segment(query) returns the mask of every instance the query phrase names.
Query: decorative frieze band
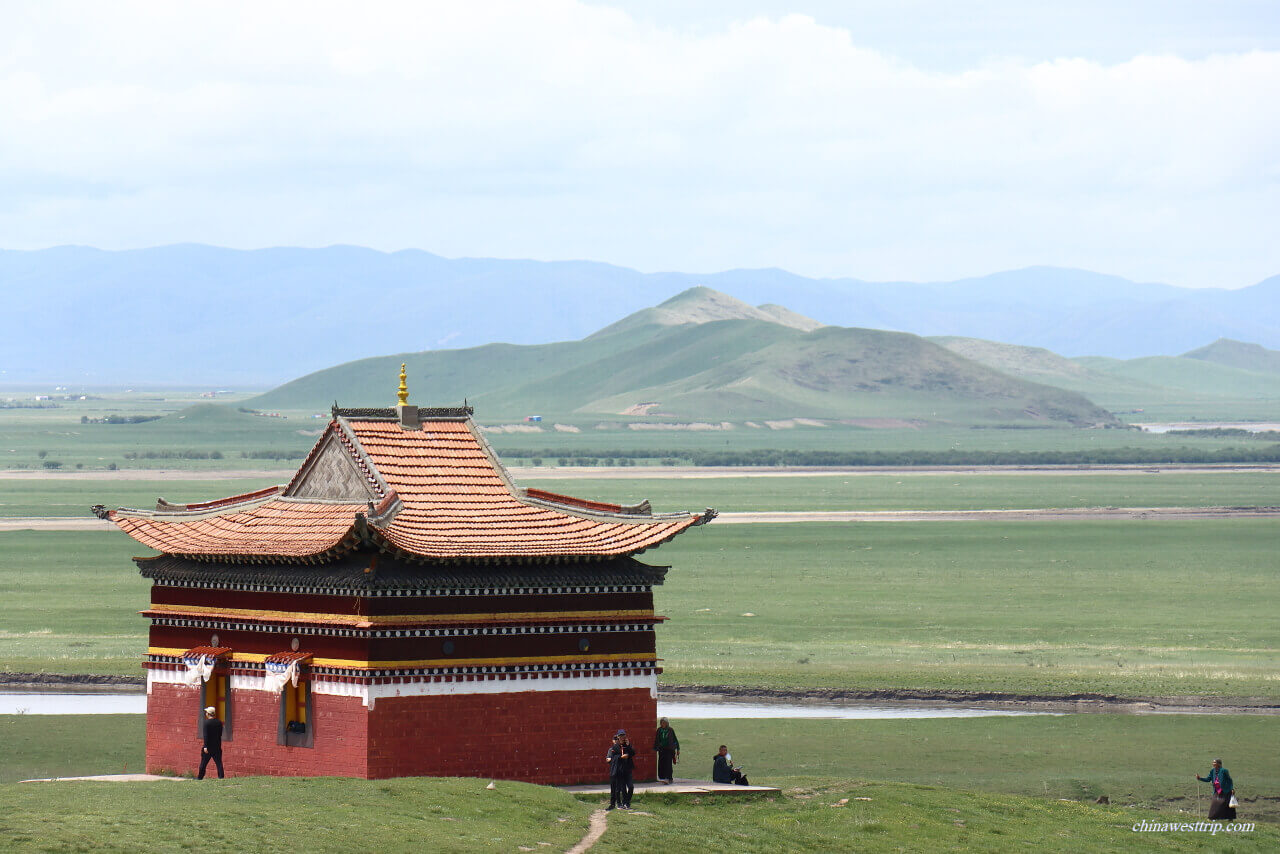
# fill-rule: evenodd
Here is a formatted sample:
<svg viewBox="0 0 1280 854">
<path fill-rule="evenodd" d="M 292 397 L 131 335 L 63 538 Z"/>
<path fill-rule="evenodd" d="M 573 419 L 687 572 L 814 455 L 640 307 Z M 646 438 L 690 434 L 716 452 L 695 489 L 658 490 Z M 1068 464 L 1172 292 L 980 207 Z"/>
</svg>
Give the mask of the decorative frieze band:
<svg viewBox="0 0 1280 854">
<path fill-rule="evenodd" d="M 585 669 L 579 670 L 563 669 L 516 672 L 442 673 L 372 677 L 344 677 L 324 672 L 333 668 L 312 668 L 310 682 L 312 691 L 317 694 L 358 697 L 369 708 L 379 699 L 396 697 L 447 696 L 474 694 L 507 694 L 536 691 L 564 691 L 645 689 L 656 699 L 656 677 L 661 670 L 650 663 L 638 663 L 635 667 L 604 670 Z M 147 694 L 155 684 L 177 684 L 189 687 L 186 670 L 179 665 L 167 666 L 157 662 L 147 662 Z M 265 671 L 233 667 L 230 676 L 230 691 L 273 691 L 268 687 Z M 489 670 L 493 668 L 452 668 L 448 670 Z"/>
</svg>

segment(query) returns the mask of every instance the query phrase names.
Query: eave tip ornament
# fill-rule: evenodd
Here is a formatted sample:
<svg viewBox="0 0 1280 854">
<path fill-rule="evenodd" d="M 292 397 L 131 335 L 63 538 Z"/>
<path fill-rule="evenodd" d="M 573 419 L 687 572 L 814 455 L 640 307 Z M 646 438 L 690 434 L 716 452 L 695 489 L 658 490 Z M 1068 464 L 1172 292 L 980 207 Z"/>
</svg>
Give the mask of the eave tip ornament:
<svg viewBox="0 0 1280 854">
<path fill-rule="evenodd" d="M 407 383 L 406 364 L 402 363 L 400 367 L 398 392 L 397 393 L 399 406 L 406 406 L 408 403 L 408 392 Z"/>
</svg>

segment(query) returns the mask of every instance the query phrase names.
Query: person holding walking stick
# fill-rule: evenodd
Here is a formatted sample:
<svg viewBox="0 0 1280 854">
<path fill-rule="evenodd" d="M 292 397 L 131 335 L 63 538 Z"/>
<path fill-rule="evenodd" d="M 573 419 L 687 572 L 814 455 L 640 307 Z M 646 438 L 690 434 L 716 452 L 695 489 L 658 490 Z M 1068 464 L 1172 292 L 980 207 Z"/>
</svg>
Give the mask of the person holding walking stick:
<svg viewBox="0 0 1280 854">
<path fill-rule="evenodd" d="M 1234 783 L 1227 769 L 1223 768 L 1221 759 L 1214 759 L 1208 776 L 1204 777 L 1196 776 L 1197 781 L 1211 783 L 1213 787 L 1213 793 L 1211 797 L 1208 818 L 1212 820 L 1234 820 L 1236 816 L 1236 808 L 1232 803 L 1234 799 Z"/>
</svg>

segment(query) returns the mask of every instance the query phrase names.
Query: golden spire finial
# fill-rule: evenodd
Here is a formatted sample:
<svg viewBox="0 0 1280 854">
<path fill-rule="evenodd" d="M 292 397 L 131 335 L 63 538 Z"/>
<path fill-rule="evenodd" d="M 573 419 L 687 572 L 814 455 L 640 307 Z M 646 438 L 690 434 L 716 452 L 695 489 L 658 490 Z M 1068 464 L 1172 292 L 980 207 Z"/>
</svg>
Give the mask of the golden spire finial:
<svg viewBox="0 0 1280 854">
<path fill-rule="evenodd" d="M 408 405 L 408 394 L 406 368 L 405 363 L 402 363 L 400 368 L 398 393 L 398 405 L 403 406 Z"/>
</svg>

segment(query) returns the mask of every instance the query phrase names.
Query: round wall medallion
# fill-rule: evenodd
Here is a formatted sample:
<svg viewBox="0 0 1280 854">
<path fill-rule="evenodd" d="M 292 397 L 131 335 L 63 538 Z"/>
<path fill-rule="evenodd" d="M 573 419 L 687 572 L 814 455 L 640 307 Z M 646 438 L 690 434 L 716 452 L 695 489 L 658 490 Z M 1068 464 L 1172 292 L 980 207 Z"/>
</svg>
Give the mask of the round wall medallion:
<svg viewBox="0 0 1280 854">
<path fill-rule="evenodd" d="M 450 655 L 454 653 L 455 647 L 454 641 L 449 640 L 443 641 L 442 648 L 444 655 Z"/>
<path fill-rule="evenodd" d="M 219 644 L 219 637 L 216 633 L 211 636 L 210 645 L 216 648 Z"/>
<path fill-rule="evenodd" d="M 587 652 L 590 648 L 590 643 L 588 638 L 583 637 L 579 640 L 578 645 L 578 649 L 582 652 Z"/>
<path fill-rule="evenodd" d="M 291 642 L 291 650 L 296 651 L 300 648 L 300 643 L 299 639 L 295 637 Z"/>
</svg>

